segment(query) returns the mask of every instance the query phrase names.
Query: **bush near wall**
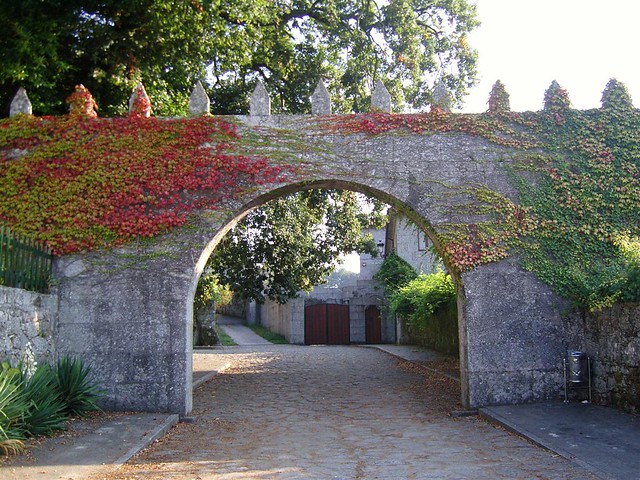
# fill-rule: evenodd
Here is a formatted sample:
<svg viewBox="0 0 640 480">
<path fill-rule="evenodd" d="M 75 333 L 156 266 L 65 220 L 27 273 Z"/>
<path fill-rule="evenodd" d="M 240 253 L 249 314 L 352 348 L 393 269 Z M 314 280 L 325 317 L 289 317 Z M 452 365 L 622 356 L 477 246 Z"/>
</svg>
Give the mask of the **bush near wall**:
<svg viewBox="0 0 640 480">
<path fill-rule="evenodd" d="M 458 319 L 457 308 L 457 302 L 455 299 L 442 305 L 423 323 L 416 323 L 408 322 L 404 319 L 399 320 L 405 324 L 406 336 L 411 344 L 422 346 L 444 353 L 453 355 L 457 355 L 459 351 Z"/>
<path fill-rule="evenodd" d="M 432 348 L 440 352 L 453 354 L 458 352 L 457 296 L 455 286 L 451 278 L 447 273 L 442 271 L 427 275 L 422 274 L 396 290 L 391 296 L 390 301 L 391 311 L 402 318 L 410 343 Z"/>
</svg>

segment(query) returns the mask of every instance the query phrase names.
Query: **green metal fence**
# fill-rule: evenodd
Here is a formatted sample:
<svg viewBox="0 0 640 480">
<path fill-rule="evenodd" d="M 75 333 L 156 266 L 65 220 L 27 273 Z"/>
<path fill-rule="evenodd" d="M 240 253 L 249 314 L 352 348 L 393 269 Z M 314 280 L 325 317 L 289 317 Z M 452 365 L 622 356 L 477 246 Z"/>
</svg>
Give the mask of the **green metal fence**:
<svg viewBox="0 0 640 480">
<path fill-rule="evenodd" d="M 0 226 L 0 284 L 5 286 L 46 293 L 49 288 L 49 282 L 51 275 L 52 255 L 49 249 L 42 243 L 33 240 L 11 231 L 8 227 Z"/>
</svg>

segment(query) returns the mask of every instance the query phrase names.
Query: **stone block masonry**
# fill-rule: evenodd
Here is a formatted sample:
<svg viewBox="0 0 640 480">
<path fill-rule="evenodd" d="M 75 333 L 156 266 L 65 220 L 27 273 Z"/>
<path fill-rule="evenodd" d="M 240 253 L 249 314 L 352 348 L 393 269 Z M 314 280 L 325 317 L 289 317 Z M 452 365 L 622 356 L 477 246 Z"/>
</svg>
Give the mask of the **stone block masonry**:
<svg viewBox="0 0 640 480">
<path fill-rule="evenodd" d="M 30 368 L 41 362 L 50 362 L 55 360 L 55 351 L 52 336 L 57 308 L 57 296 L 32 292 L 20 289 L 0 286 L 0 361 L 7 360 L 14 366 L 21 362 Z"/>
<path fill-rule="evenodd" d="M 623 409 L 632 413 L 640 413 L 640 304 L 635 303 L 617 304 L 609 308 L 594 312 L 577 313 L 571 316 L 569 322 L 571 343 L 570 348 L 583 351 L 592 358 L 593 392 L 594 401 L 607 405 Z"/>
<path fill-rule="evenodd" d="M 357 133 L 318 132 L 312 116 L 235 117 L 243 134 L 290 139 L 295 131 L 296 141 L 278 142 L 278 155 L 290 157 L 307 165 L 293 177 L 274 184 L 253 186 L 241 197 L 225 201 L 224 209 L 194 213 L 189 225 L 143 242 L 134 242 L 112 250 L 101 250 L 55 258 L 53 273 L 59 296 L 59 310 L 56 337 L 57 354 L 79 356 L 87 363 L 106 392 L 102 405 L 105 409 L 189 413 L 192 407 L 191 371 L 193 299 L 199 275 L 211 252 L 230 226 L 249 209 L 281 194 L 311 188 L 333 188 L 354 190 L 371 195 L 413 215 L 418 224 L 437 230 L 438 225 L 454 223 L 477 224 L 478 216 L 458 208 L 463 199 L 449 194 L 456 189 L 463 191 L 470 185 L 480 185 L 513 200 L 518 198 L 503 165 L 508 162 L 513 150 L 467 134 L 428 134 L 412 133 L 367 136 Z M 566 345 L 561 313 L 566 306 L 542 283 L 507 259 L 464 273 L 458 281 L 462 402 L 467 407 L 537 401 L 552 398 L 561 390 L 562 376 L 556 365 Z M 296 344 L 299 338 L 291 333 L 289 340 Z"/>
</svg>

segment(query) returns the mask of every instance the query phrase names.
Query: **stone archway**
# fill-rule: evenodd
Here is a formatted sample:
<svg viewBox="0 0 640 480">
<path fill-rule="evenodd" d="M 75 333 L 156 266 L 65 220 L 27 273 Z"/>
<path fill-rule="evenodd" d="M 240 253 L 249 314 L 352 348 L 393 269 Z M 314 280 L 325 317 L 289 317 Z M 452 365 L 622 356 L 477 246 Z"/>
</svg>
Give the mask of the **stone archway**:
<svg viewBox="0 0 640 480">
<path fill-rule="evenodd" d="M 434 232 L 447 223 L 474 224 L 478 215 L 459 208 L 472 199 L 465 193 L 469 185 L 481 185 L 514 201 L 517 197 L 503 166 L 511 151 L 478 137 L 458 133 L 440 134 L 403 132 L 372 136 L 357 133 L 317 130 L 308 116 L 264 117 L 241 117 L 245 131 L 269 141 L 266 150 L 277 149 L 289 156 L 287 162 L 298 162 L 295 175 L 276 184 L 252 186 L 242 197 L 227 201 L 223 209 L 199 211 L 187 225 L 153 239 L 130 244 L 116 249 L 62 257 L 56 261 L 55 272 L 59 302 L 56 338 L 58 354 L 81 355 L 92 367 L 97 380 L 106 387 L 105 408 L 188 413 L 191 409 L 191 322 L 194 291 L 200 274 L 211 251 L 232 225 L 252 208 L 282 194 L 310 187 L 352 189 L 381 199 L 403 210 L 438 243 Z M 562 384 L 559 362 L 565 348 L 561 310 L 566 304 L 531 274 L 523 271 L 511 258 L 457 274 L 463 404 L 467 407 L 538 400 L 553 396 Z"/>
</svg>

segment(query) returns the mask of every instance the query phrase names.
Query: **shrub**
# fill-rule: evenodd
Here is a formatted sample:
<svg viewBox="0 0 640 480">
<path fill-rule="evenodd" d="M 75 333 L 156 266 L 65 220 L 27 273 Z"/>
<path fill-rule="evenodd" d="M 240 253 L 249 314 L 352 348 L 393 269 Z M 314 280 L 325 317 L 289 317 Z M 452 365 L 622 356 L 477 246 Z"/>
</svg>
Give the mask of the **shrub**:
<svg viewBox="0 0 640 480">
<path fill-rule="evenodd" d="M 68 357 L 64 357 L 58 361 L 55 372 L 57 384 L 62 400 L 65 406 L 65 412 L 70 415 L 83 415 L 90 411 L 100 410 L 96 403 L 102 393 L 96 384 L 89 379 L 90 368 L 84 366 L 79 359 Z"/>
<path fill-rule="evenodd" d="M 429 275 L 422 274 L 392 294 L 390 301 L 392 312 L 403 317 L 406 321 L 411 341 L 426 346 L 448 353 L 454 353 L 458 352 L 457 309 L 457 298 L 455 286 L 450 276 L 444 272 L 440 271 Z"/>
<path fill-rule="evenodd" d="M 30 403 L 22 393 L 20 371 L 15 368 L 11 368 L 7 362 L 3 362 L 0 367 L 0 451 L 5 454 L 18 453 L 24 448 L 23 440 L 26 438 L 26 432 L 21 428 L 20 423 L 23 416 L 28 410 Z"/>
<path fill-rule="evenodd" d="M 61 397 L 61 393 L 56 381 L 55 373 L 48 364 L 40 364 L 30 378 L 22 374 L 23 395 L 30 400 L 29 410 L 24 415 L 22 421 L 23 429 L 30 435 L 50 435 L 57 431 L 64 429 L 64 423 L 67 417 L 66 407 Z"/>
<path fill-rule="evenodd" d="M 391 299 L 391 309 L 393 313 L 404 315 L 410 320 L 428 319 L 440 305 L 444 304 L 456 298 L 456 289 L 450 276 L 442 271 L 428 275 L 422 274 L 402 287 L 392 294 Z"/>
<path fill-rule="evenodd" d="M 20 453 L 24 448 L 24 440 L 30 436 L 41 435 L 51 435 L 56 431 L 65 429 L 64 423 L 69 415 L 81 415 L 92 410 L 98 410 L 96 402 L 101 393 L 96 384 L 88 379 L 89 369 L 83 366 L 81 361 L 67 357 L 60 360 L 54 369 L 46 364 L 40 364 L 30 376 L 19 367 L 11 367 L 7 361 L 0 364 L 0 452 L 7 455 Z"/>
</svg>

